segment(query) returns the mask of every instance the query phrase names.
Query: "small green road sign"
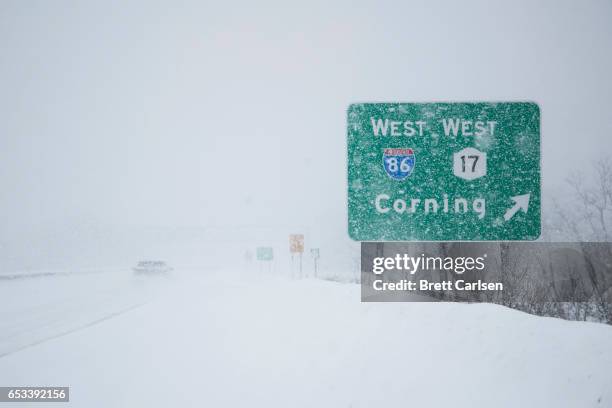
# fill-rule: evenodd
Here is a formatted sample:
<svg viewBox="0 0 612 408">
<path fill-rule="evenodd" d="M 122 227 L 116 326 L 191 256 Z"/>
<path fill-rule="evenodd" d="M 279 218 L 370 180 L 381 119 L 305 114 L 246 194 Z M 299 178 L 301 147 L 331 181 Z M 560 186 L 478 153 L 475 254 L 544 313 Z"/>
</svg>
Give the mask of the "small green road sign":
<svg viewBox="0 0 612 408">
<path fill-rule="evenodd" d="M 256 256 L 258 261 L 272 261 L 273 259 L 273 248 L 271 247 L 257 247 L 256 252 Z"/>
<path fill-rule="evenodd" d="M 540 204 L 540 115 L 538 105 L 528 102 L 505 102 L 501 103 L 367 103 L 350 105 L 348 112 L 348 225 L 350 238 L 360 241 L 444 241 L 535 240 L 540 236 L 541 227 Z"/>
</svg>

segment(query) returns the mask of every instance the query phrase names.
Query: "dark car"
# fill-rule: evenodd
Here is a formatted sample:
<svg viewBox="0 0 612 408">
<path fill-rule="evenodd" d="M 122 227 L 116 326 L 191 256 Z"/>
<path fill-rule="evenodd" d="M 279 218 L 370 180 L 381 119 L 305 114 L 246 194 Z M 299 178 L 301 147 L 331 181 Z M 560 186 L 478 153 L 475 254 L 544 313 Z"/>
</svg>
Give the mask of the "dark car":
<svg viewBox="0 0 612 408">
<path fill-rule="evenodd" d="M 147 275 L 160 274 L 165 274 L 173 270 L 163 261 L 159 261 L 147 260 L 145 261 L 140 261 L 133 269 L 134 273 L 139 274 Z"/>
</svg>

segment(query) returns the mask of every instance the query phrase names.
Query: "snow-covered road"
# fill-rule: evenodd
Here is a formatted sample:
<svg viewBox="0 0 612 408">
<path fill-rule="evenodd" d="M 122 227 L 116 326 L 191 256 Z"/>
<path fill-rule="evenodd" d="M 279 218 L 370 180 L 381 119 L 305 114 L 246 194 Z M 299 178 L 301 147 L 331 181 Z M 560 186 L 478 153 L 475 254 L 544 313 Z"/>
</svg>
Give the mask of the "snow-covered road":
<svg viewBox="0 0 612 408">
<path fill-rule="evenodd" d="M 160 290 L 161 282 L 133 278 L 130 269 L 108 269 L 104 270 L 42 275 L 24 275 L 20 278 L 0 279 L 0 357 L 59 336 L 64 335 L 131 310 L 142 305 L 153 298 Z"/>
<path fill-rule="evenodd" d="M 137 280 L 129 274 L 97 274 L 1 282 L 2 300 L 0 385 L 62 385 L 71 386 L 71 407 L 235 407 L 376 407 L 473 406 L 532 407 L 612 407 L 612 327 L 531 316 L 497 306 L 431 303 L 360 303 L 358 285 L 312 280 L 294 281 L 280 277 L 227 273 L 200 273 L 176 271 L 172 279 Z M 33 293 L 47 293 L 35 303 Z"/>
</svg>

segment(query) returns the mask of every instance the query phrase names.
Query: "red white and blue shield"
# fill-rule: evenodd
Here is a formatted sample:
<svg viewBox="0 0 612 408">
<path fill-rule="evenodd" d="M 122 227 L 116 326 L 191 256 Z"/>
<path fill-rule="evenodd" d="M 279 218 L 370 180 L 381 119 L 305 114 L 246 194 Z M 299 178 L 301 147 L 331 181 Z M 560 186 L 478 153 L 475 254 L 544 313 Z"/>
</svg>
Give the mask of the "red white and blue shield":
<svg viewBox="0 0 612 408">
<path fill-rule="evenodd" d="M 386 148 L 383 152 L 383 166 L 388 176 L 395 180 L 403 180 L 412 174 L 415 164 L 415 156 L 413 150 L 410 148 Z"/>
</svg>

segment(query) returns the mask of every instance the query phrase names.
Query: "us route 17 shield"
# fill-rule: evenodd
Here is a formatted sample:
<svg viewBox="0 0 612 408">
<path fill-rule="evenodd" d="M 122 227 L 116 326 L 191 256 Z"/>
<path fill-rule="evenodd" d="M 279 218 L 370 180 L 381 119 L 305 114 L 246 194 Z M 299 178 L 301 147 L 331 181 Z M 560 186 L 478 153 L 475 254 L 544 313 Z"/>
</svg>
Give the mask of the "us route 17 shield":
<svg viewBox="0 0 612 408">
<path fill-rule="evenodd" d="M 530 102 L 464 103 L 364 103 L 351 105 L 348 110 L 347 132 L 348 144 L 348 231 L 352 239 L 360 241 L 476 241 L 499 240 L 534 240 L 539 237 L 541 228 L 540 203 L 540 107 Z"/>
</svg>

